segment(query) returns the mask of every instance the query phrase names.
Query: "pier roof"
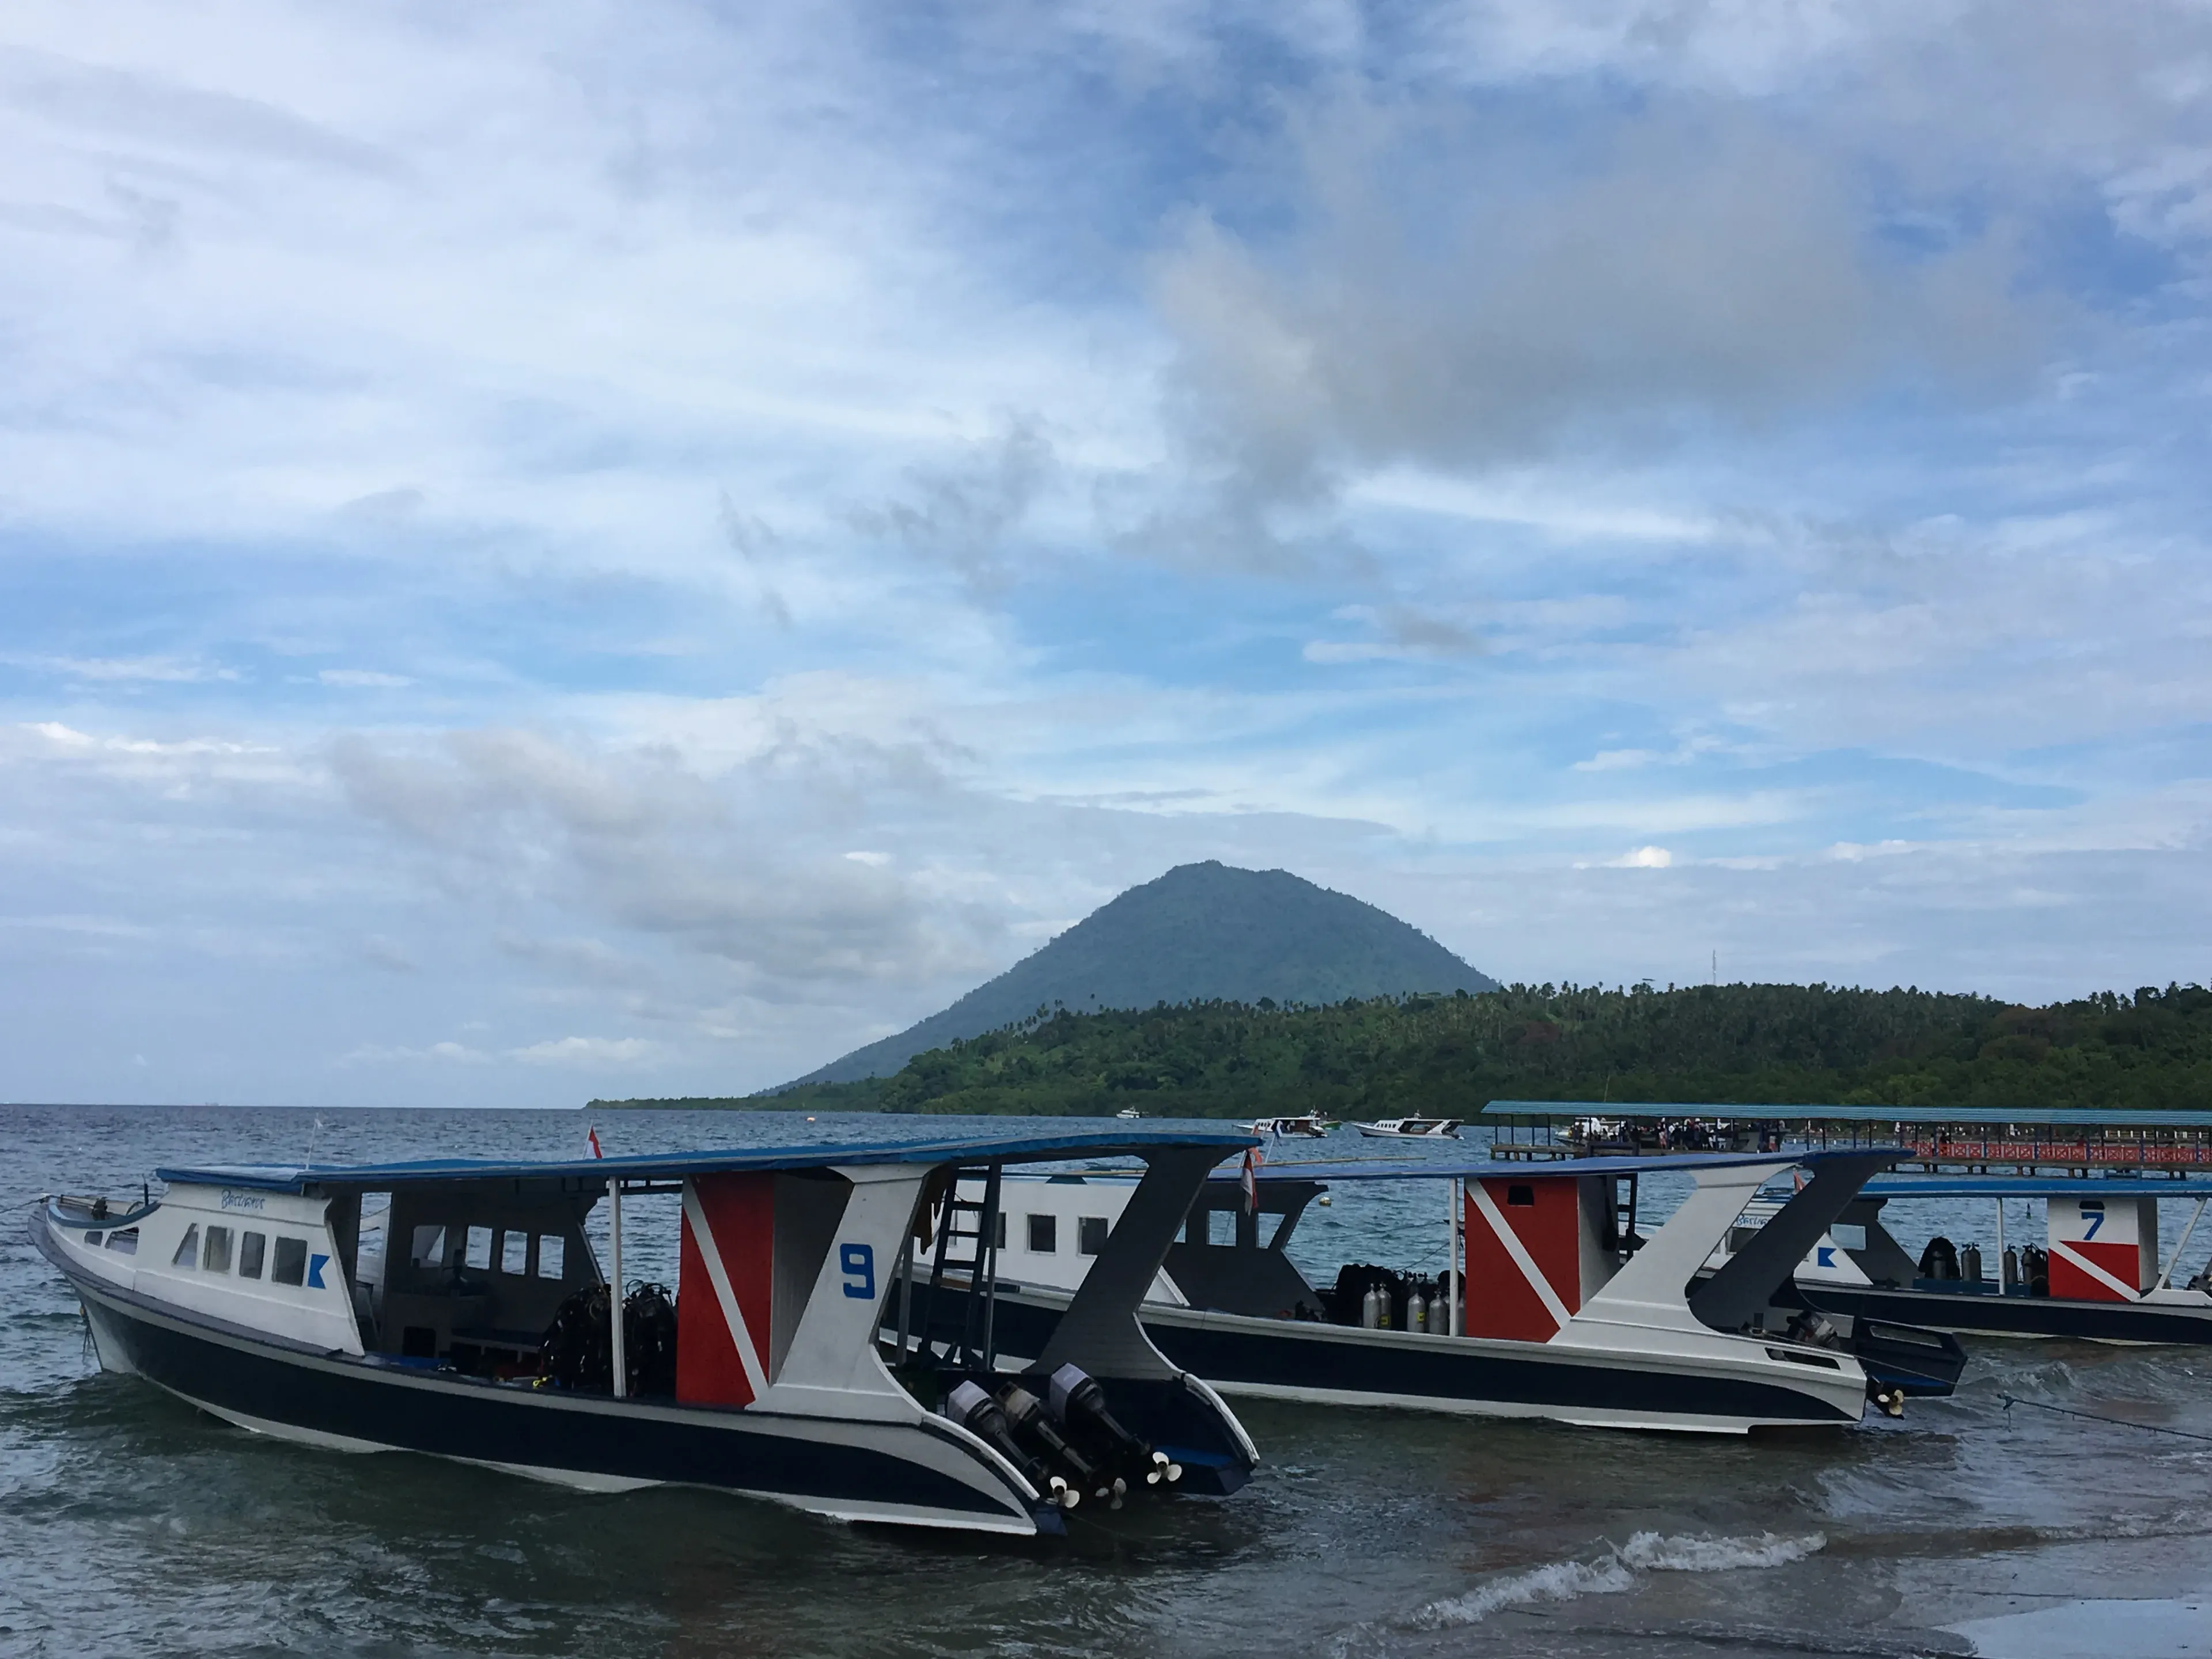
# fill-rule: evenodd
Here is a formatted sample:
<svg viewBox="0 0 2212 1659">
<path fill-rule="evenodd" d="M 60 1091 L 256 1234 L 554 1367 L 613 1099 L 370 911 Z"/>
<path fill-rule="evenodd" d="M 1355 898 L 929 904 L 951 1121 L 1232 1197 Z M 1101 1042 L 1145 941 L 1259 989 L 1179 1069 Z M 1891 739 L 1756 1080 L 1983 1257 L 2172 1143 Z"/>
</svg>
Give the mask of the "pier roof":
<svg viewBox="0 0 2212 1659">
<path fill-rule="evenodd" d="M 1693 1118 L 1745 1121 L 1826 1121 L 1901 1125 L 2144 1129 L 2212 1129 L 2212 1111 L 2155 1109 L 1922 1107 L 1865 1105 L 1499 1100 L 1488 1103 L 1479 1115 L 1490 1118 L 1555 1118 L 1594 1117 L 1644 1120 Z"/>
</svg>

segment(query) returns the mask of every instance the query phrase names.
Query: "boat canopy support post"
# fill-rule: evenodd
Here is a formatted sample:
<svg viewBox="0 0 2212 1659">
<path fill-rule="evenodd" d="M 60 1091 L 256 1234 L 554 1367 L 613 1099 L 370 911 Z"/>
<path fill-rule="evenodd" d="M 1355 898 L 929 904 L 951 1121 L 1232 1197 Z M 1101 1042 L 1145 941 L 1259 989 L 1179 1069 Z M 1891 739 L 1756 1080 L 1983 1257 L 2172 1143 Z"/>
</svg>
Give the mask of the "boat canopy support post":
<svg viewBox="0 0 2212 1659">
<path fill-rule="evenodd" d="M 2154 1288 L 2160 1291 L 2169 1288 L 2171 1278 L 2211 1199 L 2200 1199 L 2190 1221 L 2185 1227 Z"/>
<path fill-rule="evenodd" d="M 978 1247 L 978 1263 L 971 1279 L 970 1310 L 975 1313 L 979 1328 L 974 1345 L 975 1362 L 987 1373 L 995 1368 L 995 1307 L 1003 1165 L 995 1162 L 988 1167 Z"/>
<path fill-rule="evenodd" d="M 903 1240 L 897 1267 L 899 1286 L 898 1316 L 896 1330 L 898 1359 L 902 1364 L 908 1356 L 912 1327 L 914 1253 L 915 1239 L 910 1226 Z"/>
<path fill-rule="evenodd" d="M 1728 1332 L 1752 1324 L 1768 1305 L 1775 1291 L 1790 1279 L 1796 1267 L 1874 1173 L 1894 1160 L 1887 1152 L 1854 1155 L 1838 1152 L 1814 1165 L 1813 1179 L 1787 1200 L 1781 1210 L 1689 1298 L 1691 1312 L 1710 1328 Z M 1723 1183 L 1712 1179 L 1716 1173 L 1699 1172 L 1700 1194 Z M 1705 1249 L 1720 1242 L 1734 1216 L 1725 1218 Z M 1788 1169 L 1786 1162 L 1766 1172 L 1771 1175 Z"/>
<path fill-rule="evenodd" d="M 612 1276 L 610 1300 L 611 1350 L 613 1396 L 619 1399 L 627 1395 L 627 1376 L 623 1309 L 623 1235 L 620 1177 L 611 1176 L 607 1182 L 610 1202 L 610 1262 Z"/>
<path fill-rule="evenodd" d="M 1148 1167 L 1045 1346 L 1033 1369 L 1048 1374 L 1062 1363 L 1073 1363 L 1099 1376 L 1167 1379 L 1179 1374 L 1143 1332 L 1137 1313 L 1170 1243 L 1182 1227 L 1220 1154 L 1218 1149 L 1172 1147 L 1145 1152 Z"/>
<path fill-rule="evenodd" d="M 1448 1261 L 1449 1272 L 1446 1334 L 1455 1336 L 1464 1334 L 1464 1321 L 1461 1285 L 1463 1274 L 1462 1238 L 1463 1212 L 1463 1177 L 1453 1176 L 1448 1182 Z"/>
</svg>

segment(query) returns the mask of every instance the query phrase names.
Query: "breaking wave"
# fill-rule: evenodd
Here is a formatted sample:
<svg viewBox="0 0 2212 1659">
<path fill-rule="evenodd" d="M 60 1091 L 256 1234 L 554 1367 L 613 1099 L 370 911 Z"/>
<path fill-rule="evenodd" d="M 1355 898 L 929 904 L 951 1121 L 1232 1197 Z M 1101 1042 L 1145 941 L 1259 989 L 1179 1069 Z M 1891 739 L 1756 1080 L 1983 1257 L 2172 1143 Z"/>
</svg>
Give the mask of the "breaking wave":
<svg viewBox="0 0 2212 1659">
<path fill-rule="evenodd" d="M 1463 1595 L 1431 1603 L 1413 1614 L 1408 1622 L 1418 1628 L 1436 1629 L 1473 1624 L 1505 1608 L 1627 1591 L 1644 1572 L 1709 1572 L 1771 1568 L 1801 1560 L 1826 1547 L 1826 1535 L 1818 1533 L 1793 1537 L 1765 1533 L 1744 1538 L 1700 1534 L 1668 1535 L 1641 1531 L 1594 1561 L 1553 1562 L 1493 1581 Z"/>
</svg>

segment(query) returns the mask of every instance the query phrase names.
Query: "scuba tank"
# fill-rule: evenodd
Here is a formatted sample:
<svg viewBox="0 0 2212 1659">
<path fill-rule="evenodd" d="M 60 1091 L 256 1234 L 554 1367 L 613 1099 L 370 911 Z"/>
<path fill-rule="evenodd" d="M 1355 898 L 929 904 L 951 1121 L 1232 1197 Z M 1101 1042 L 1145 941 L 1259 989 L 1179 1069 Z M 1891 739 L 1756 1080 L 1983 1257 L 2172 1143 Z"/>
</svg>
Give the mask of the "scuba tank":
<svg viewBox="0 0 2212 1659">
<path fill-rule="evenodd" d="M 1049 1474 L 1019 1446 L 1012 1436 L 1006 1414 L 991 1396 L 973 1382 L 962 1382 L 951 1390 L 940 1409 L 945 1418 L 979 1437 L 1006 1457 L 1040 1493 L 1065 1509 L 1073 1509 L 1082 1495 L 1062 1477 Z"/>
<path fill-rule="evenodd" d="M 1960 1275 L 1962 1280 L 1972 1283 L 1982 1281 L 1982 1258 L 1978 1244 L 1970 1242 L 1961 1250 L 1959 1256 Z"/>
<path fill-rule="evenodd" d="M 1428 1304 L 1419 1286 L 1410 1288 L 1407 1295 L 1406 1316 L 1406 1328 L 1409 1332 L 1425 1333 L 1428 1328 Z"/>
<path fill-rule="evenodd" d="M 1363 1328 L 1371 1329 L 1382 1328 L 1383 1322 L 1379 1312 L 1382 1293 L 1378 1287 L 1370 1284 L 1362 1296 L 1360 1323 Z"/>
<path fill-rule="evenodd" d="M 2000 1267 L 2002 1289 L 2008 1293 L 2021 1284 L 2021 1267 L 2017 1248 L 2008 1247 L 2003 1251 Z"/>
</svg>

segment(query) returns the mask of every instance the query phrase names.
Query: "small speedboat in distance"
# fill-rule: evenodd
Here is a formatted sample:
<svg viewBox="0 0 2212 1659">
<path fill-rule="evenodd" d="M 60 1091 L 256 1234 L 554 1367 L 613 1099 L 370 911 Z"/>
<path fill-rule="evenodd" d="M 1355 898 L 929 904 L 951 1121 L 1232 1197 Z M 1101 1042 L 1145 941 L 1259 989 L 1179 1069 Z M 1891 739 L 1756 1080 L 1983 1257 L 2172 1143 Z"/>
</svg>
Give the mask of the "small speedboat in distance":
<svg viewBox="0 0 2212 1659">
<path fill-rule="evenodd" d="M 1064 1530 L 1066 1509 L 1152 1492 L 1224 1495 L 1243 1484 L 1258 1455 L 1242 1426 L 1208 1385 L 1168 1362 L 1141 1333 L 1135 1308 L 1212 1167 L 1254 1143 L 1242 1133 L 1097 1127 L 1009 1139 L 747 1149 L 556 1162 L 455 1159 L 346 1166 L 164 1168 L 165 1192 L 130 1203 L 49 1195 L 30 1216 L 30 1239 L 76 1291 L 103 1369 L 140 1376 L 236 1425 L 328 1450 L 417 1450 L 602 1492 L 669 1482 L 722 1489 L 839 1519 L 1022 1534 Z M 878 1332 L 909 1312 L 911 1242 L 951 1225 L 963 1186 L 998 1190 L 1006 1165 L 1133 1157 L 1121 1224 L 1096 1241 L 1098 1268 L 1013 1375 L 999 1362 L 988 1292 L 974 1299 L 980 1317 L 939 1346 L 883 1346 Z M 678 1291 L 624 1281 L 623 1200 L 676 1198 Z M 608 1261 L 603 1272 L 584 1225 L 603 1200 L 608 1205 Z"/>
<path fill-rule="evenodd" d="M 1263 1118 L 1244 1126 L 1252 1134 L 1273 1138 L 1325 1138 L 1341 1124 L 1322 1119 L 1317 1112 L 1297 1116 Z"/>
<path fill-rule="evenodd" d="M 1934 1332 L 1875 1329 L 1807 1310 L 1790 1294 L 1791 1269 L 1865 1182 L 1896 1157 L 1885 1149 L 1760 1156 L 1690 1155 L 1565 1161 L 1527 1169 L 1498 1163 L 1352 1161 L 1219 1169 L 1196 1198 L 1140 1311 L 1151 1342 L 1228 1395 L 1476 1415 L 1546 1419 L 1580 1425 L 1733 1433 L 1768 1427 L 1838 1426 L 1859 1421 L 1869 1400 L 1894 1416 L 1908 1396 L 1949 1394 L 1964 1361 L 1955 1341 Z M 1059 1308 L 1086 1282 L 1091 1264 L 1060 1241 L 1108 1235 L 1127 1188 L 1113 1176 L 1010 1178 L 1000 1201 L 1013 1219 L 997 1314 L 1001 1344 L 1017 1354 L 1042 1343 Z M 1309 1279 L 1285 1251 L 1301 1216 L 1331 1185 L 1425 1180 L 1437 1194 L 1441 1271 L 1413 1275 L 1370 1263 L 1345 1263 L 1328 1285 Z M 1813 1176 L 1720 1271 L 1698 1282 L 1698 1273 L 1761 1188 L 1799 1166 Z M 1689 1174 L 1695 1189 L 1647 1238 L 1638 1231 L 1637 1179 L 1659 1170 Z"/>
<path fill-rule="evenodd" d="M 1357 1125 L 1359 1133 L 1367 1138 L 1457 1138 L 1463 1120 L 1451 1118 L 1405 1117 Z"/>
</svg>

